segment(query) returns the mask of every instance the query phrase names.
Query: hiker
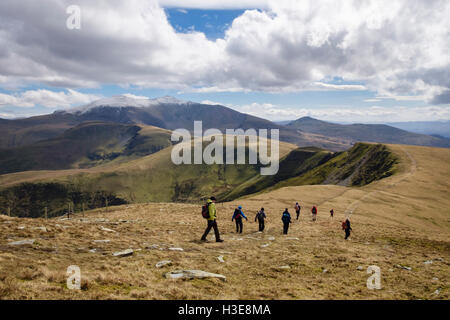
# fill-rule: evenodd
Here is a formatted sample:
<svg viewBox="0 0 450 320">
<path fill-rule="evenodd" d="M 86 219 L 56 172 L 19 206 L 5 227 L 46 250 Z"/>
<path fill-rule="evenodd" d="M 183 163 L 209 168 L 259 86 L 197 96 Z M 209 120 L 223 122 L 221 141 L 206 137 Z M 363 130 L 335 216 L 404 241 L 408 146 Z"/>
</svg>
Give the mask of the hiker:
<svg viewBox="0 0 450 320">
<path fill-rule="evenodd" d="M 291 223 L 291 218 L 290 213 L 289 213 L 287 208 L 286 208 L 282 215 L 283 227 L 283 234 L 287 235 L 288 233 L 289 224 Z"/>
<path fill-rule="evenodd" d="M 261 210 L 257 212 L 256 216 L 255 217 L 255 223 L 257 219 L 258 220 L 259 226 L 259 231 L 261 232 L 263 231 L 265 227 L 265 223 L 264 219 L 266 218 L 266 215 L 264 211 L 264 208 L 261 208 Z"/>
<path fill-rule="evenodd" d="M 209 218 L 207 218 L 207 227 L 201 239 L 203 241 L 207 241 L 207 239 L 206 238 L 212 227 L 214 230 L 215 234 L 216 242 L 224 242 L 222 241 L 224 240 L 220 239 L 220 236 L 216 220 L 216 208 L 215 203 L 216 199 L 215 197 L 211 197 L 211 198 L 207 200 L 207 207 L 209 215 Z"/>
<path fill-rule="evenodd" d="M 345 240 L 347 240 L 350 235 L 350 233 L 352 230 L 350 223 L 350 221 L 347 217 L 346 221 L 342 222 L 342 228 L 345 232 Z"/>
<path fill-rule="evenodd" d="M 316 206 L 313 206 L 311 210 L 312 214 L 312 221 L 316 221 L 317 217 L 317 215 L 318 211 Z"/>
<path fill-rule="evenodd" d="M 333 218 L 334 214 L 334 209 L 331 209 L 330 212 L 330 217 Z"/>
<path fill-rule="evenodd" d="M 236 233 L 242 233 L 243 229 L 242 217 L 243 218 L 244 218 L 248 221 L 247 217 L 244 214 L 242 210 L 242 206 L 238 206 L 238 208 L 236 208 L 232 217 L 232 221 L 235 220 L 236 224 Z"/>
<path fill-rule="evenodd" d="M 295 207 L 296 215 L 296 219 L 299 220 L 300 213 L 301 207 L 297 201 Z"/>
</svg>

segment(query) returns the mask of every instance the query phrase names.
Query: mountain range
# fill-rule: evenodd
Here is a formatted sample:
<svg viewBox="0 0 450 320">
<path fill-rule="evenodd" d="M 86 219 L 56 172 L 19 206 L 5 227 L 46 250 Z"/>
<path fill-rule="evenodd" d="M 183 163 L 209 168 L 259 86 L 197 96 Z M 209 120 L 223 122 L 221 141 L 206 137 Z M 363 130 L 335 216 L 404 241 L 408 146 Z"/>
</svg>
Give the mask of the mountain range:
<svg viewBox="0 0 450 320">
<path fill-rule="evenodd" d="M 220 105 L 211 105 L 182 101 L 169 97 L 154 99 L 139 99 L 122 96 L 99 100 L 87 105 L 30 118 L 13 120 L 0 120 L 0 211 L 11 207 L 21 216 L 39 216 L 47 206 L 51 215 L 63 214 L 69 199 L 79 211 L 86 203 L 86 208 L 95 208 L 107 204 L 165 201 L 186 202 L 196 201 L 214 193 L 220 200 L 229 200 L 286 186 L 332 184 L 350 186 L 362 186 L 394 174 L 397 169 L 397 160 L 388 147 L 379 143 L 407 144 L 440 147 L 450 147 L 450 139 L 412 133 L 385 125 L 340 125 L 305 117 L 284 125 L 242 113 Z M 171 160 L 172 141 L 171 130 L 183 128 L 193 131 L 193 124 L 197 119 L 203 121 L 203 129 L 216 128 L 223 132 L 227 129 L 280 129 L 280 158 L 279 171 L 276 175 L 264 177 L 259 174 L 261 164 L 227 165 L 193 165 L 175 166 Z"/>
</svg>

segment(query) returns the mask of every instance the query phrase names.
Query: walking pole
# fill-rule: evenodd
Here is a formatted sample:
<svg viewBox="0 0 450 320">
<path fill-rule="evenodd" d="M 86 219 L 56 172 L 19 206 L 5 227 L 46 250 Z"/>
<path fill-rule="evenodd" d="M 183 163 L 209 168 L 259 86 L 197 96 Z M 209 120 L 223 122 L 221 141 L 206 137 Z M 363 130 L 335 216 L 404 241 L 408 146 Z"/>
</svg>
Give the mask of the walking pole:
<svg viewBox="0 0 450 320">
<path fill-rule="evenodd" d="M 44 209 L 44 214 L 46 221 L 48 219 L 48 215 L 47 208 L 46 206 Z"/>
</svg>

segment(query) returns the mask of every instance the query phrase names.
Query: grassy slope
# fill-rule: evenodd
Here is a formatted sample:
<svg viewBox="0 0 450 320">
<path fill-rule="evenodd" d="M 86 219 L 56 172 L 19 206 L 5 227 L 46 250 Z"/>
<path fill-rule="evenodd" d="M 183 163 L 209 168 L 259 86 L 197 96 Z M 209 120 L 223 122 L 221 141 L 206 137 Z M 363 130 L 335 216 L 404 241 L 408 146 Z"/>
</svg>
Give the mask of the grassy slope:
<svg viewBox="0 0 450 320">
<path fill-rule="evenodd" d="M 113 160 L 121 161 L 147 155 L 153 153 L 171 145 L 170 138 L 170 131 L 154 127 L 102 122 L 88 122 L 68 130 L 56 138 L 38 142 L 27 146 L 2 150 L 0 154 L 0 174 L 23 171 L 52 169 L 53 170 L 90 167 L 103 164 Z"/>
<path fill-rule="evenodd" d="M 232 299 L 449 299 L 450 224 L 448 220 L 449 196 L 450 150 L 445 149 L 391 145 L 390 149 L 398 156 L 397 174 L 360 188 L 326 185 L 287 187 L 249 198 L 217 205 L 219 227 L 226 242 L 219 244 L 197 242 L 205 226 L 197 205 L 161 203 L 138 204 L 88 212 L 85 219 L 57 220 L 23 219 L 0 217 L 0 297 L 12 299 Z M 256 223 L 245 223 L 243 235 L 238 238 L 234 233 L 234 225 L 229 221 L 234 207 L 242 204 L 251 219 L 256 210 L 264 206 L 268 214 L 267 227 L 264 234 L 256 234 Z M 228 281 L 210 280 L 177 281 L 164 279 L 163 273 L 177 269 L 197 269 L 224 274 Z M 286 207 L 293 207 L 294 201 L 301 201 L 304 208 L 299 222 L 294 222 L 287 238 L 281 235 L 281 212 Z M 66 268 L 73 263 L 81 267 L 83 291 L 75 291 L 66 289 Z M 366 268 L 374 264 L 381 268 L 381 290 L 368 290 Z M 350 241 L 344 241 L 340 223 L 348 211 L 353 211 L 351 218 L 354 231 Z M 30 247 L 14 247 L 6 245 L 8 241 L 34 237 L 38 241 Z M 126 258 L 112 257 L 111 253 L 128 248 L 143 249 Z M 307 212 L 314 203 L 319 206 L 318 222 L 312 223 Z M 171 260 L 173 265 L 158 269 L 153 266 L 160 260 Z M 330 208 L 335 208 L 335 219 L 331 220 L 327 213 Z M 184 248 L 184 252 L 167 251 L 171 246 Z M 97 239 L 110 239 L 111 243 L 93 243 Z M 46 226 L 49 230 L 45 233 L 32 227 Z M 412 271 L 396 268 L 396 264 L 411 267 Z M 113 229 L 118 233 L 101 231 L 101 226 Z M 149 249 L 151 244 L 157 244 L 165 250 Z M 221 254 L 226 262 L 222 264 L 216 259 Z M 291 266 L 288 270 L 277 269 L 284 265 Z M 428 260 L 433 260 L 432 264 L 423 264 Z M 271 244 L 263 249 L 262 244 Z M 295 236 L 300 240 L 289 240 Z"/>
<path fill-rule="evenodd" d="M 32 172 L 27 172 L 1 176 L 4 189 L 0 194 L 0 210 L 6 211 L 11 206 L 14 215 L 27 216 L 35 216 L 43 212 L 44 207 L 48 207 L 52 214 L 56 214 L 56 210 L 64 209 L 60 203 L 75 201 L 75 207 L 80 208 L 82 202 L 88 201 L 90 207 L 97 203 L 98 193 L 106 195 L 112 200 L 117 198 L 127 202 L 170 201 L 197 201 L 210 195 L 224 193 L 228 191 L 259 174 L 259 165 L 189 165 L 177 166 L 170 160 L 172 148 L 167 148 L 154 154 L 134 160 L 125 162 L 114 161 L 101 166 L 83 170 L 71 170 Z M 59 184 L 63 190 L 64 200 L 56 197 L 53 202 L 50 198 L 47 202 L 35 202 L 21 199 L 33 199 L 37 197 L 34 193 L 45 194 L 48 189 L 55 187 L 47 183 L 54 183 Z M 280 153 L 282 156 L 297 147 L 290 144 L 280 142 Z M 30 203 L 34 205 L 32 210 L 25 209 Z M 36 186 L 23 184 L 18 183 L 31 183 Z M 36 190 L 32 193 L 26 190 Z M 76 194 L 75 200 L 71 194 Z"/>
</svg>

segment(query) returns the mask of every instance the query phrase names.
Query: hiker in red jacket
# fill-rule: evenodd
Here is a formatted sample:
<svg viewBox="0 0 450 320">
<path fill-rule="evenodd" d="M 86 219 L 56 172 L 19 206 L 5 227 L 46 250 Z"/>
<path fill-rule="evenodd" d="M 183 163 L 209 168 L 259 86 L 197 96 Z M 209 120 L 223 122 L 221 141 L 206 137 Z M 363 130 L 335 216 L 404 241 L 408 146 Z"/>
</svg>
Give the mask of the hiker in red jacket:
<svg viewBox="0 0 450 320">
<path fill-rule="evenodd" d="M 312 214 L 312 221 L 316 221 L 317 217 L 318 210 L 316 206 L 313 206 L 311 210 Z"/>
<path fill-rule="evenodd" d="M 301 207 L 297 201 L 295 205 L 296 216 L 296 220 L 299 220 L 300 213 Z"/>
<path fill-rule="evenodd" d="M 345 240 L 347 240 L 350 235 L 350 234 L 352 230 L 350 223 L 350 221 L 347 217 L 346 221 L 342 222 L 342 228 L 345 232 Z"/>
</svg>

